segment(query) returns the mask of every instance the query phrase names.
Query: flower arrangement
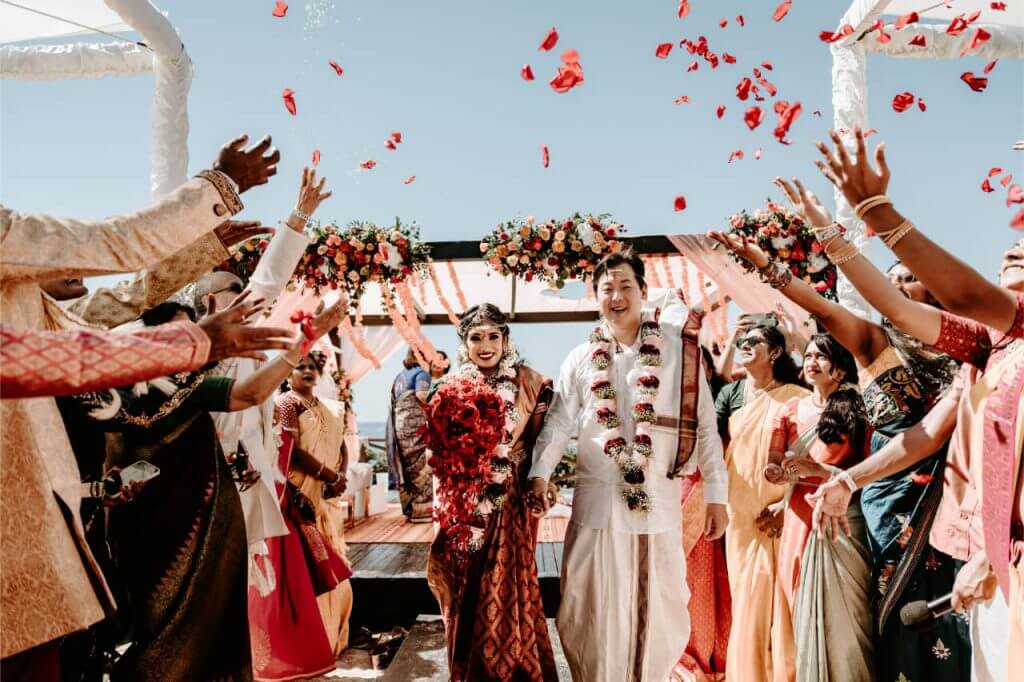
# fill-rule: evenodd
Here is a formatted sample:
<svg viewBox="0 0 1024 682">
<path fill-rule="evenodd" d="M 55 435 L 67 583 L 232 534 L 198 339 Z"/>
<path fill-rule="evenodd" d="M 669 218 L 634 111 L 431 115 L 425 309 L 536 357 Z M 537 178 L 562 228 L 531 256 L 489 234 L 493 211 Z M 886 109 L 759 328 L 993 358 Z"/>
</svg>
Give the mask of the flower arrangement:
<svg viewBox="0 0 1024 682">
<path fill-rule="evenodd" d="M 400 283 L 415 272 L 425 273 L 429 257 L 429 247 L 419 239 L 419 228 L 414 224 L 403 224 L 397 218 L 393 227 L 383 228 L 369 222 L 354 221 L 343 229 L 335 225 L 322 226 L 318 224 L 308 228 L 310 242 L 293 276 L 293 283 L 311 289 L 319 295 L 324 288 L 344 288 L 352 301 L 358 301 L 369 282 Z"/>
<path fill-rule="evenodd" d="M 454 556 L 463 558 L 474 549 L 474 527 L 479 529 L 478 502 L 491 480 L 492 455 L 502 441 L 505 422 L 505 400 L 480 379 L 456 376 L 439 387 L 427 406 L 426 444 L 430 451 L 428 462 L 438 483 L 434 509 L 435 519 L 446 536 L 449 550 Z"/>
<path fill-rule="evenodd" d="M 215 268 L 216 270 L 229 272 L 237 276 L 246 284 L 248 283 L 266 249 L 270 242 L 266 237 L 256 236 L 232 247 L 229 258 Z"/>
<path fill-rule="evenodd" d="M 819 294 L 831 300 L 837 300 L 836 288 L 837 276 L 836 268 L 825 255 L 823 247 L 816 240 L 811 230 L 802 219 L 791 211 L 768 200 L 766 209 L 760 209 L 751 214 L 743 211 L 730 217 L 730 232 L 750 238 L 772 258 L 784 263 L 791 269 L 792 273 L 814 287 Z M 754 268 L 745 260 L 734 254 L 734 258 L 750 273 Z"/>
<path fill-rule="evenodd" d="M 347 412 L 351 410 L 354 399 L 351 383 L 344 369 L 337 367 L 330 373 L 338 391 L 338 401 L 344 404 Z"/>
<path fill-rule="evenodd" d="M 618 236 L 626 230 L 621 224 L 611 222 L 610 215 L 586 216 L 577 213 L 565 220 L 552 220 L 537 224 L 532 216 L 523 220 L 515 219 L 499 224 L 493 232 L 484 237 L 480 244 L 481 253 L 492 268 L 503 275 L 520 277 L 529 282 L 536 278 L 560 289 L 571 279 L 586 279 L 601 258 L 624 247 Z"/>
</svg>

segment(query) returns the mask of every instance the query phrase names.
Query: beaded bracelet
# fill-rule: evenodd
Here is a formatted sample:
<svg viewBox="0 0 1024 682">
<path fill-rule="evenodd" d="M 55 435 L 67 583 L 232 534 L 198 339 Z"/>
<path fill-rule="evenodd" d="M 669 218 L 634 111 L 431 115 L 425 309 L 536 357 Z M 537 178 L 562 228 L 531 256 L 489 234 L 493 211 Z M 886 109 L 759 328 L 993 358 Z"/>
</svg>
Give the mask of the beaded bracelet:
<svg viewBox="0 0 1024 682">
<path fill-rule="evenodd" d="M 883 241 L 890 250 L 894 248 L 897 243 L 910 232 L 916 228 L 910 220 L 904 220 L 896 229 L 881 235 Z"/>
<path fill-rule="evenodd" d="M 878 206 L 887 204 L 891 205 L 893 203 L 891 199 L 883 194 L 876 195 L 863 200 L 854 208 L 855 215 L 862 220 L 864 219 L 864 214 L 868 211 Z"/>
<path fill-rule="evenodd" d="M 826 255 L 832 263 L 838 266 L 851 260 L 860 254 L 855 244 L 844 241 L 841 245 L 831 250 L 826 249 Z"/>
<path fill-rule="evenodd" d="M 775 289 L 780 289 L 784 288 L 792 282 L 793 275 L 791 270 L 783 264 L 776 261 L 772 261 L 767 265 L 758 271 L 761 281 Z"/>
</svg>

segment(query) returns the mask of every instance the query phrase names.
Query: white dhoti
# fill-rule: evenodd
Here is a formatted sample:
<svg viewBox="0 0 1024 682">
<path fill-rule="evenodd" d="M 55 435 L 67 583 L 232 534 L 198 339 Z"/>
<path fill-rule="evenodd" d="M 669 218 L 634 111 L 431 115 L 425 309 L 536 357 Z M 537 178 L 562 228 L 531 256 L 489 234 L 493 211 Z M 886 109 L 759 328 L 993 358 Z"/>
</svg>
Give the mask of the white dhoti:
<svg viewBox="0 0 1024 682">
<path fill-rule="evenodd" d="M 688 601 L 681 531 L 645 535 L 586 528 L 570 522 L 565 541 L 561 581 L 562 599 L 557 619 L 558 632 L 575 682 L 664 682 L 686 648 L 690 632 Z"/>
<path fill-rule="evenodd" d="M 976 605 L 970 612 L 970 633 L 972 649 L 972 682 L 1002 682 L 1007 679 L 1007 657 L 1009 642 L 1009 609 L 1001 591 L 997 591 L 995 597 L 989 602 Z"/>
</svg>

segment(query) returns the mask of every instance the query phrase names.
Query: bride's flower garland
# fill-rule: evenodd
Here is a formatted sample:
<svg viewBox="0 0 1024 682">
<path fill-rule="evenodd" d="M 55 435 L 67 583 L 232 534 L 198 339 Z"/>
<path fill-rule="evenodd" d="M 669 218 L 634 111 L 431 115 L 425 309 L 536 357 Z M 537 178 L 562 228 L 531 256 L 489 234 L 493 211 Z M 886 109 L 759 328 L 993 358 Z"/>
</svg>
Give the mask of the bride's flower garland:
<svg viewBox="0 0 1024 682">
<path fill-rule="evenodd" d="M 516 346 L 509 342 L 496 371 L 490 374 L 483 373 L 469 358 L 465 348 L 460 348 L 457 357 L 459 375 L 466 378 L 481 380 L 493 389 L 504 401 L 504 424 L 501 442 L 491 456 L 490 479 L 476 504 L 476 514 L 482 523 L 482 527 L 473 527 L 473 538 L 470 544 L 471 549 L 477 548 L 490 514 L 501 509 L 507 498 L 507 482 L 513 471 L 511 452 L 514 436 L 522 416 L 516 408 L 518 388 L 516 367 L 519 363 L 519 355 Z"/>
<path fill-rule="evenodd" d="M 596 416 L 598 423 L 605 428 L 601 438 L 604 443 L 604 453 L 616 463 L 624 480 L 623 498 L 631 511 L 647 512 L 650 508 L 650 498 L 646 488 L 646 473 L 653 450 L 651 427 L 657 420 L 655 406 L 660 386 L 660 372 L 664 342 L 658 320 L 660 311 L 656 310 L 652 318 L 642 322 L 640 328 L 639 364 L 642 368 L 636 379 L 636 401 L 632 408 L 634 435 L 632 443 L 627 443 L 620 430 L 622 422 L 616 411 L 616 392 L 608 371 L 612 363 L 612 341 L 601 324 L 591 334 L 590 364 L 593 371 L 590 389 L 596 400 Z"/>
</svg>

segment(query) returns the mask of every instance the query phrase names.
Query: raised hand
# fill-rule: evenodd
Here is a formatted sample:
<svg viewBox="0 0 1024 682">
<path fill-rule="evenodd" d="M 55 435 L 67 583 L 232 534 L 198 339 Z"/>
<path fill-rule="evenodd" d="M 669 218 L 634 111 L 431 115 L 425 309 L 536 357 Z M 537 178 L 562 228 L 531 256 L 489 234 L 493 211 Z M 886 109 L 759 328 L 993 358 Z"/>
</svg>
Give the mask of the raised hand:
<svg viewBox="0 0 1024 682">
<path fill-rule="evenodd" d="M 323 192 L 327 178 L 321 178 L 318 184 L 316 170 L 304 166 L 298 199 L 296 206 L 297 211 L 309 216 L 313 215 L 323 201 L 333 195 L 331 191 Z M 300 226 L 297 231 L 301 231 L 304 226 Z M 296 228 L 289 222 L 289 227 Z"/>
<path fill-rule="evenodd" d="M 209 360 L 215 361 L 228 357 L 246 357 L 263 360 L 267 358 L 262 351 L 274 349 L 287 350 L 292 347 L 293 335 L 287 330 L 278 328 L 254 327 L 248 325 L 248 320 L 262 309 L 262 300 L 247 301 L 249 291 L 244 291 L 223 311 L 217 313 L 215 297 L 211 295 L 206 302 L 210 313 L 197 323 L 211 341 Z"/>
<path fill-rule="evenodd" d="M 253 237 L 260 235 L 273 235 L 275 232 L 274 228 L 263 226 L 260 221 L 256 220 L 243 221 L 229 220 L 216 227 L 214 231 L 217 236 L 225 247 L 229 248 L 234 245 L 241 243 Z"/>
<path fill-rule="evenodd" d="M 890 172 L 886 162 L 883 143 L 877 146 L 874 155 L 878 170 L 873 167 L 868 157 L 863 131 L 858 127 L 854 132 L 856 147 L 855 157 L 851 159 L 839 135 L 834 131 L 830 131 L 830 137 L 835 146 L 835 154 L 823 143 L 818 141 L 817 146 L 825 160 L 815 162 L 818 168 L 844 195 L 851 206 L 856 206 L 864 200 L 871 197 L 885 194 L 890 180 Z"/>
<path fill-rule="evenodd" d="M 824 227 L 832 224 L 832 219 L 829 212 L 813 192 L 808 192 L 798 178 L 793 178 L 793 186 L 781 177 L 776 177 L 774 182 L 786 195 L 795 210 L 805 221 L 811 227 Z"/>
<path fill-rule="evenodd" d="M 762 269 L 770 263 L 770 258 L 755 242 L 744 236 L 734 234 L 712 231 L 707 233 L 707 236 L 752 264 L 756 269 Z"/>
<path fill-rule="evenodd" d="M 271 146 L 271 136 L 265 136 L 262 140 L 249 150 L 244 149 L 249 137 L 244 134 L 227 143 L 222 147 L 212 169 L 225 173 L 239 186 L 239 192 L 243 193 L 254 186 L 265 184 L 271 176 L 276 175 L 280 152 L 275 149 L 268 156 L 264 155 Z"/>
</svg>

